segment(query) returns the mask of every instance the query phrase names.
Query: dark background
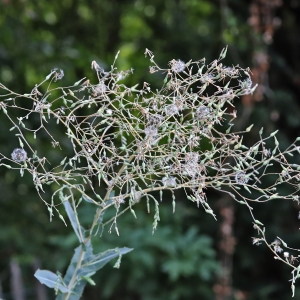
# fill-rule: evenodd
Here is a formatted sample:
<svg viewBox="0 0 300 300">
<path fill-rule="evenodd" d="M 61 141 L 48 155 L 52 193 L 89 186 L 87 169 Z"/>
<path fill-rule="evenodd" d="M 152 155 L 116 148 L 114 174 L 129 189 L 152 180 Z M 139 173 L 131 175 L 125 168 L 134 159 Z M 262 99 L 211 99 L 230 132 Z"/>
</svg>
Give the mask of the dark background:
<svg viewBox="0 0 300 300">
<path fill-rule="evenodd" d="M 260 0 L 165 0 L 122 0 L 64 0 L 56 1 L 0 0 L 0 82 L 17 92 L 27 93 L 55 67 L 63 69 L 66 76 L 59 82 L 63 85 L 72 84 L 83 77 L 97 81 L 91 69 L 91 61 L 95 60 L 108 70 L 117 52 L 121 50 L 117 64 L 118 68 L 124 70 L 134 68 L 134 74 L 127 80 L 127 84 L 150 82 L 159 88 L 163 82 L 161 78 L 148 72 L 149 61 L 144 56 L 145 47 L 154 52 L 156 61 L 161 67 L 165 67 L 171 59 L 180 59 L 186 62 L 192 59 L 197 60 L 206 57 L 208 63 L 218 56 L 224 46 L 229 45 L 225 64 L 251 68 L 254 82 L 260 84 L 252 96 L 244 96 L 235 102 L 239 113 L 235 129 L 245 128 L 254 123 L 253 129 L 244 142 L 251 146 L 258 138 L 258 131 L 264 125 L 266 135 L 279 128 L 278 138 L 283 149 L 299 135 L 300 117 L 300 1 Z M 246 208 L 237 206 L 224 196 L 212 194 L 208 192 L 208 198 L 217 215 L 218 222 L 186 200 L 183 193 L 177 192 L 177 212 L 172 214 L 171 195 L 165 193 L 161 209 L 161 221 L 156 232 L 152 235 L 153 214 L 148 215 L 144 203 L 137 204 L 137 221 L 129 214 L 119 218 L 120 237 L 105 232 L 102 239 L 98 241 L 98 247 L 104 250 L 110 247 L 127 246 L 136 250 L 124 256 L 119 270 L 112 268 L 112 264 L 106 266 L 93 277 L 96 287 L 88 286 L 83 299 L 164 300 L 186 299 L 231 299 L 242 300 L 291 299 L 290 268 L 274 260 L 271 252 L 263 245 L 253 247 L 251 237 L 257 236 Z M 33 276 L 36 268 L 64 271 L 77 244 L 75 234 L 56 217 L 50 224 L 46 207 L 39 199 L 29 176 L 20 177 L 20 173 L 0 168 L 0 298 L 17 300 L 32 299 L 43 300 L 55 298 L 52 292 L 40 287 Z M 279 200 L 254 206 L 257 218 L 267 226 L 267 237 L 271 243 L 279 235 L 292 247 L 300 247 L 298 211 L 298 204 Z M 1 111 L 0 116 L 0 152 L 9 155 L 18 144 L 16 137 L 7 130 L 9 124 Z M 42 138 L 32 142 L 45 156 L 59 159 L 62 154 L 51 148 Z M 92 217 L 92 213 L 87 206 L 83 214 L 87 221 Z M 296 288 L 296 297 L 300 296 L 300 288 Z"/>
</svg>

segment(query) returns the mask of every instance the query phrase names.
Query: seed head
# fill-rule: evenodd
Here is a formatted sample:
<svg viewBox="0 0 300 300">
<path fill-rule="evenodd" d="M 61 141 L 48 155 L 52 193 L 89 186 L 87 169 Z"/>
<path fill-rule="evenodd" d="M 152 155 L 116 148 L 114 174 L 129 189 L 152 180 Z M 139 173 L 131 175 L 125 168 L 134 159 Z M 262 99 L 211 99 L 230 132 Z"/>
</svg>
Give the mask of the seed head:
<svg viewBox="0 0 300 300">
<path fill-rule="evenodd" d="M 179 113 L 178 108 L 175 104 L 173 104 L 166 107 L 166 114 L 169 116 L 174 115 Z"/>
<path fill-rule="evenodd" d="M 243 91 L 243 93 L 248 94 L 252 93 L 251 92 L 252 81 L 251 78 L 248 78 L 242 81 L 239 81 L 239 85 Z"/>
<path fill-rule="evenodd" d="M 12 159 L 17 162 L 22 162 L 26 160 L 27 158 L 27 154 L 25 150 L 21 148 L 18 148 L 14 149 L 14 150 L 11 155 Z"/>
<path fill-rule="evenodd" d="M 208 118 L 209 117 L 211 112 L 209 108 L 205 106 L 201 106 L 199 107 L 198 107 L 196 111 L 197 117 L 199 120 L 203 120 Z"/>
<path fill-rule="evenodd" d="M 146 135 L 146 137 L 156 137 L 158 132 L 156 127 L 152 125 L 147 127 L 146 127 L 144 131 Z"/>
<path fill-rule="evenodd" d="M 172 71 L 177 72 L 175 73 L 179 73 L 183 71 L 184 71 L 185 67 L 185 63 L 183 61 L 179 60 L 175 60 L 173 59 L 169 64 L 171 67 Z"/>
<path fill-rule="evenodd" d="M 190 152 L 186 154 L 185 158 L 185 162 L 188 164 L 193 164 L 193 165 L 197 164 L 197 163 L 199 159 L 199 154 L 195 152 Z"/>
<path fill-rule="evenodd" d="M 99 83 L 99 84 L 94 87 L 94 90 L 96 94 L 100 95 L 104 94 L 107 88 L 105 84 L 102 82 Z"/>
<path fill-rule="evenodd" d="M 162 180 L 163 185 L 166 186 L 172 187 L 176 187 L 176 178 L 174 177 L 163 177 Z"/>
<path fill-rule="evenodd" d="M 249 179 L 247 178 L 245 173 L 241 171 L 239 172 L 237 172 L 235 176 L 235 179 L 238 184 L 245 184 L 247 183 Z"/>
<path fill-rule="evenodd" d="M 62 79 L 64 76 L 64 71 L 61 69 L 60 69 L 55 68 L 51 70 L 51 72 L 55 72 L 54 75 L 54 81 L 56 81 Z"/>
</svg>

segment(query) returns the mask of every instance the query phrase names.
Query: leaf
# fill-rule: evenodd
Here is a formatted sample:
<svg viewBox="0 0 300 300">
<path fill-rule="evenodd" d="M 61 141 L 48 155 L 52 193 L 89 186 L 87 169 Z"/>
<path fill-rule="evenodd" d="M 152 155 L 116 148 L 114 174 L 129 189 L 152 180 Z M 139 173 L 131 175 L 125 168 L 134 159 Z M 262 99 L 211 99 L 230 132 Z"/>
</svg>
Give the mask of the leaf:
<svg viewBox="0 0 300 300">
<path fill-rule="evenodd" d="M 90 203 L 96 203 L 96 201 L 95 201 L 91 198 L 90 197 L 85 195 L 86 194 L 82 194 L 82 199 L 87 202 Z"/>
<path fill-rule="evenodd" d="M 251 131 L 252 128 L 254 124 L 250 125 L 245 131 L 247 132 Z"/>
<path fill-rule="evenodd" d="M 106 251 L 102 253 L 94 255 L 92 252 L 92 247 L 90 243 L 86 247 L 86 251 L 84 254 L 85 258 L 82 263 L 82 267 L 78 270 L 76 278 L 77 284 L 72 290 L 72 295 L 69 296 L 68 300 L 78 300 L 81 296 L 87 282 L 87 278 L 93 274 L 93 273 L 101 268 L 112 259 L 116 257 L 129 252 L 134 249 L 127 248 L 115 249 Z M 75 271 L 78 260 L 82 254 L 82 245 L 76 248 L 66 274 L 63 281 L 67 284 L 69 284 L 73 275 Z M 64 300 L 64 295 L 58 295 L 55 300 Z"/>
<path fill-rule="evenodd" d="M 254 220 L 255 223 L 259 225 L 263 225 L 261 226 L 265 225 L 258 220 Z"/>
<path fill-rule="evenodd" d="M 84 260 L 82 266 L 79 270 L 78 272 L 78 276 L 82 277 L 87 276 L 90 272 L 95 272 L 100 269 L 111 260 L 121 255 L 123 255 L 133 250 L 134 249 L 130 248 L 124 247 L 125 248 L 121 248 L 111 249 L 101 253 L 94 255 L 87 256 Z"/>
<path fill-rule="evenodd" d="M 275 135 L 276 135 L 279 130 L 277 130 L 273 132 L 270 134 L 270 137 L 274 136 Z"/>
<path fill-rule="evenodd" d="M 279 239 L 283 245 L 284 247 L 288 247 L 286 243 L 279 237 L 277 235 L 277 239 Z"/>
<path fill-rule="evenodd" d="M 168 75 L 165 76 L 167 77 L 165 77 L 163 82 L 165 83 L 163 84 L 166 84 L 168 80 Z"/>
<path fill-rule="evenodd" d="M 84 78 L 83 78 L 80 80 L 76 82 L 75 82 L 73 86 L 75 86 L 80 85 L 78 84 L 86 78 L 85 76 Z"/>
<path fill-rule="evenodd" d="M 46 76 L 45 80 L 49 80 L 54 72 L 52 72 Z"/>
<path fill-rule="evenodd" d="M 63 203 L 68 216 L 75 233 L 77 236 L 79 240 L 79 242 L 83 242 L 82 238 L 83 236 L 83 229 L 78 222 L 75 214 L 69 202 L 70 201 L 64 201 Z"/>
<path fill-rule="evenodd" d="M 34 276 L 43 284 L 44 284 L 50 288 L 54 288 L 57 289 L 63 293 L 65 293 L 70 292 L 66 285 L 59 276 L 50 271 L 46 270 L 42 270 L 38 269 L 35 273 Z"/>
<path fill-rule="evenodd" d="M 75 249 L 74 254 L 69 265 L 65 276 L 64 277 L 64 282 L 68 285 L 70 282 L 73 275 L 75 271 L 76 267 L 80 254 L 82 254 L 82 247 L 81 245 Z M 87 282 L 88 281 L 83 280 L 79 282 L 78 282 L 75 287 L 72 291 L 73 294 L 69 296 L 68 300 L 76 300 L 80 299 L 82 293 Z M 92 252 L 92 247 L 90 243 L 86 246 L 86 254 L 91 256 Z M 55 300 L 62 300 L 64 299 L 64 295 L 58 295 Z"/>
<path fill-rule="evenodd" d="M 79 256 L 82 250 L 82 246 L 81 245 L 74 250 L 74 254 L 69 265 L 66 273 L 64 277 L 64 280 L 66 284 L 70 284 L 69 283 L 71 279 L 73 274 L 74 274 L 77 262 L 79 258 Z M 92 253 L 92 248 L 90 244 L 87 249 Z"/>
<path fill-rule="evenodd" d="M 101 211 L 97 221 L 97 226 L 96 226 L 90 231 L 90 235 L 92 235 L 93 236 L 98 234 L 98 233 L 100 229 L 100 236 L 101 236 L 103 228 L 102 229 L 103 222 L 102 224 L 104 214 L 106 211 L 105 209 L 97 208 L 95 216 L 95 218 L 97 213 L 98 215 L 99 211 Z"/>
<path fill-rule="evenodd" d="M 223 48 L 219 57 L 219 60 L 224 59 L 226 56 L 228 46 L 224 47 L 226 48 Z"/>
</svg>

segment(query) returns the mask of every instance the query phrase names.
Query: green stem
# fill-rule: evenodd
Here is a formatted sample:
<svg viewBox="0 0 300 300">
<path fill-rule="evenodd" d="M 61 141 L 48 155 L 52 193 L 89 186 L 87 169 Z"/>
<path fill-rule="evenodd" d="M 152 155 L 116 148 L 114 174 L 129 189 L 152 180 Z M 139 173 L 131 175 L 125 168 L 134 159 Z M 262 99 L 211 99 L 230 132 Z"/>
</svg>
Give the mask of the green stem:
<svg viewBox="0 0 300 300">
<path fill-rule="evenodd" d="M 68 300 L 71 294 L 73 288 L 77 277 L 77 273 L 81 266 L 84 258 L 84 252 L 83 248 L 82 248 L 79 255 L 75 270 L 70 281 L 68 285 L 68 288 L 71 292 L 69 292 L 64 296 L 63 300 Z M 95 216 L 92 223 L 89 236 L 85 239 L 84 244 L 84 246 L 88 244 L 92 237 L 92 233 L 94 228 L 97 224 L 100 216 L 103 210 L 104 210 L 108 207 L 104 207 L 103 209 L 98 209 L 98 211 Z M 107 192 L 103 200 L 104 202 L 109 199 L 110 194 L 113 187 L 112 185 L 107 191 Z M 116 177 L 117 178 L 121 175 L 126 167 L 126 164 L 123 164 L 123 165 L 120 169 Z M 130 162 L 135 156 L 136 155 L 132 155 L 129 159 Z"/>
</svg>

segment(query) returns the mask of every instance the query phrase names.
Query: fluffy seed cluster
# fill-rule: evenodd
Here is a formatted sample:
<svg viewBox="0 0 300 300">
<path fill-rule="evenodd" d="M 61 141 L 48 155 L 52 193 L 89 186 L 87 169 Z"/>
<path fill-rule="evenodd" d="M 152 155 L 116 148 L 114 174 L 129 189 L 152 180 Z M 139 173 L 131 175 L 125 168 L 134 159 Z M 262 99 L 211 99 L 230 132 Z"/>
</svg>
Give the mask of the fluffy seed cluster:
<svg viewBox="0 0 300 300">
<path fill-rule="evenodd" d="M 102 82 L 101 82 L 94 87 L 94 92 L 99 95 L 101 95 L 105 93 L 107 89 L 106 85 Z"/>
<path fill-rule="evenodd" d="M 201 120 L 207 119 L 210 115 L 210 109 L 208 107 L 204 106 L 201 106 L 197 108 L 196 113 L 198 119 Z"/>
<path fill-rule="evenodd" d="M 54 72 L 54 81 L 61 80 L 64 76 L 64 71 L 61 69 L 55 68 L 50 72 Z"/>
<path fill-rule="evenodd" d="M 163 185 L 167 187 L 176 187 L 176 178 L 174 177 L 163 177 L 162 180 Z"/>
<path fill-rule="evenodd" d="M 175 73 L 179 73 L 184 71 L 185 67 L 185 63 L 183 61 L 179 60 L 173 60 L 169 63 L 171 67 L 171 70 L 175 72 Z"/>
<path fill-rule="evenodd" d="M 249 179 L 247 178 L 245 173 L 241 171 L 242 172 L 237 172 L 235 176 L 235 181 L 239 184 L 245 184 L 247 183 Z"/>
<path fill-rule="evenodd" d="M 18 162 L 22 162 L 26 160 L 27 158 L 27 153 L 24 149 L 20 148 L 16 148 L 16 150 L 15 148 L 11 154 L 11 158 L 15 161 Z"/>
</svg>

